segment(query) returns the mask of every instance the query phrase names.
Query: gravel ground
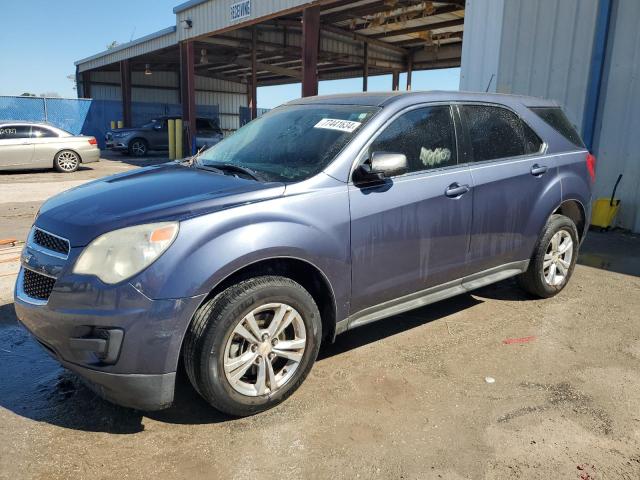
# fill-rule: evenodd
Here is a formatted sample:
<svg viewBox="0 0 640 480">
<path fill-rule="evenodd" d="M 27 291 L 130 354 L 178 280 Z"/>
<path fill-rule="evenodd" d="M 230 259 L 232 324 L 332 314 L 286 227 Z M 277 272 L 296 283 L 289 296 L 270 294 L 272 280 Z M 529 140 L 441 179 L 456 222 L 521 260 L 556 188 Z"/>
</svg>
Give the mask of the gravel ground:
<svg viewBox="0 0 640 480">
<path fill-rule="evenodd" d="M 20 247 L 0 249 L 0 479 L 151 478 L 191 478 L 474 479 L 639 479 L 640 473 L 640 237 L 625 234 L 591 232 L 582 250 L 572 281 L 563 293 L 550 300 L 531 300 L 511 280 L 346 333 L 333 345 L 325 346 L 309 378 L 297 393 L 278 408 L 251 418 L 231 419 L 211 410 L 182 379 L 175 407 L 149 415 L 117 407 L 99 399 L 50 359 L 16 322 L 11 297 Z M 0 238 L 23 238 L 43 197 L 93 178 L 135 167 L 115 159 L 93 164 L 71 176 L 46 172 L 0 175 Z"/>
</svg>

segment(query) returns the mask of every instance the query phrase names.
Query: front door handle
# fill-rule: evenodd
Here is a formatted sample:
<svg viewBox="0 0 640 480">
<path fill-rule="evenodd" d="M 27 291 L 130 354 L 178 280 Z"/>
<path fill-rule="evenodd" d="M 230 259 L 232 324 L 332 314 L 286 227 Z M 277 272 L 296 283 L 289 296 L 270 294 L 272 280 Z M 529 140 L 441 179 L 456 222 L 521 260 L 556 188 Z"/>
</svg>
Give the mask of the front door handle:
<svg viewBox="0 0 640 480">
<path fill-rule="evenodd" d="M 457 198 L 469 191 L 469 185 L 461 185 L 456 182 L 448 186 L 445 191 L 445 195 L 450 198 Z"/>
<path fill-rule="evenodd" d="M 540 176 L 546 173 L 549 167 L 545 166 L 541 166 L 537 164 L 534 164 L 531 169 L 531 174 L 535 176 Z"/>
</svg>

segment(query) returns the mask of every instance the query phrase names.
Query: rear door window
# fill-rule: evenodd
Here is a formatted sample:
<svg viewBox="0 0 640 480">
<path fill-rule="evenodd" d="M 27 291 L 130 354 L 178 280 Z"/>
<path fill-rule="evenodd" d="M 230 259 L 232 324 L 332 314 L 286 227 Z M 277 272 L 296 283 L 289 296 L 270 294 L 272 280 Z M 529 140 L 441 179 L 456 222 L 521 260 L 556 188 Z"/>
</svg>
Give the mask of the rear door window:
<svg viewBox="0 0 640 480">
<path fill-rule="evenodd" d="M 31 130 L 31 137 L 34 138 L 46 138 L 59 137 L 56 133 L 49 129 L 42 127 L 33 126 Z"/>
<path fill-rule="evenodd" d="M 408 173 L 450 166 L 457 164 L 457 157 L 455 131 L 450 106 L 446 105 L 439 105 L 412 110 L 399 116 L 375 139 L 369 148 L 369 154 L 376 152 L 401 153 L 407 156 Z"/>
<path fill-rule="evenodd" d="M 574 127 L 570 122 L 560 107 L 531 107 L 530 110 L 532 111 L 573 144 L 578 147 L 585 148 L 585 146 L 580 136 Z"/>
<path fill-rule="evenodd" d="M 543 143 L 534 131 L 526 124 L 520 118 L 517 114 L 505 108 L 485 105 L 463 105 L 461 109 L 463 118 L 466 123 L 470 139 L 473 161 L 478 162 L 519 156 L 539 152 L 542 147 Z"/>
<path fill-rule="evenodd" d="M 5 125 L 0 127 L 0 140 L 19 139 L 26 139 L 30 137 L 31 126 L 26 125 Z"/>
</svg>

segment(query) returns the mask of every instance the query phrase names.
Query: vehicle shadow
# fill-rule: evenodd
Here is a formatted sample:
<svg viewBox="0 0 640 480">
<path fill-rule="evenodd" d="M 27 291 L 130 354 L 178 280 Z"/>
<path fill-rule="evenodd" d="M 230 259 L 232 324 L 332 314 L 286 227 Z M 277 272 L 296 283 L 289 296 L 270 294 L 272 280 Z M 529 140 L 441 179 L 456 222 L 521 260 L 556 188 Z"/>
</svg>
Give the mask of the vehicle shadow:
<svg viewBox="0 0 640 480">
<path fill-rule="evenodd" d="M 117 434 L 134 434 L 144 430 L 143 417 L 172 424 L 210 424 L 237 420 L 212 408 L 192 388 L 182 368 L 178 377 L 174 404 L 171 408 L 156 412 L 142 412 L 117 406 L 103 400 L 86 387 L 78 377 L 63 368 L 47 354 L 17 321 L 13 304 L 0 305 L 0 402 L 0 406 L 21 416 L 37 421 L 76 430 Z M 452 314 L 472 307 L 482 302 L 470 295 L 463 295 L 356 329 L 339 336 L 335 343 L 322 346 L 318 362 L 430 323 Z"/>
</svg>

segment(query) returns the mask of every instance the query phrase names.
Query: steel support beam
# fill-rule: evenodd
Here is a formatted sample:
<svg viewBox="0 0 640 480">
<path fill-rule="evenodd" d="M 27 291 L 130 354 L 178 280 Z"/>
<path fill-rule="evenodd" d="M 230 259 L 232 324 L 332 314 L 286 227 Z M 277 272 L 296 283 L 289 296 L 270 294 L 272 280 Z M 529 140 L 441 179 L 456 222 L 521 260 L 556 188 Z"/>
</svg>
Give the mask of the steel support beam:
<svg viewBox="0 0 640 480">
<path fill-rule="evenodd" d="M 399 89 L 400 72 L 398 70 L 394 70 L 392 73 L 392 90 L 394 91 L 398 91 Z"/>
<path fill-rule="evenodd" d="M 90 71 L 86 71 L 81 74 L 82 78 L 82 94 L 83 98 L 91 98 L 92 93 L 91 90 L 91 73 Z"/>
<path fill-rule="evenodd" d="M 408 57 L 407 68 L 406 89 L 407 91 L 411 91 L 412 87 L 412 83 L 413 63 L 413 53 L 414 52 L 410 53 Z"/>
<path fill-rule="evenodd" d="M 181 77 L 180 81 L 182 110 L 182 117 L 186 130 L 185 154 L 195 154 L 195 138 L 196 116 L 195 91 L 195 54 L 193 41 L 185 41 L 180 44 Z M 178 156 L 184 152 L 177 152 Z"/>
<path fill-rule="evenodd" d="M 249 96 L 248 103 L 250 110 L 250 118 L 253 119 L 257 118 L 257 82 L 258 84 L 257 75 L 257 31 L 254 26 L 251 31 L 252 35 L 252 44 L 250 65 L 251 69 L 251 74 L 248 87 Z"/>
<path fill-rule="evenodd" d="M 131 99 L 132 97 L 131 78 L 131 69 L 129 60 L 123 60 L 120 62 L 121 94 L 123 117 L 123 122 L 125 127 L 132 127 Z"/>
<path fill-rule="evenodd" d="M 369 63 L 368 47 L 368 43 L 364 41 L 363 50 L 364 63 L 363 66 L 363 92 L 367 92 L 368 90 Z"/>
<path fill-rule="evenodd" d="M 303 73 L 302 92 L 303 97 L 318 95 L 318 77 L 317 66 L 319 50 L 320 30 L 320 6 L 313 6 L 304 9 L 303 13 L 302 48 L 302 69 Z"/>
</svg>

